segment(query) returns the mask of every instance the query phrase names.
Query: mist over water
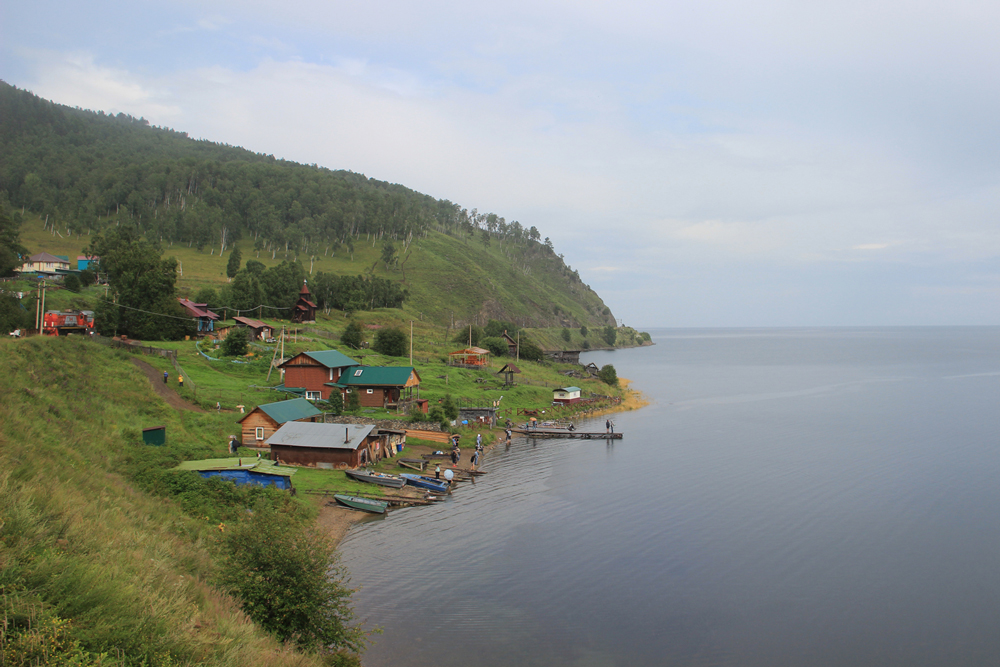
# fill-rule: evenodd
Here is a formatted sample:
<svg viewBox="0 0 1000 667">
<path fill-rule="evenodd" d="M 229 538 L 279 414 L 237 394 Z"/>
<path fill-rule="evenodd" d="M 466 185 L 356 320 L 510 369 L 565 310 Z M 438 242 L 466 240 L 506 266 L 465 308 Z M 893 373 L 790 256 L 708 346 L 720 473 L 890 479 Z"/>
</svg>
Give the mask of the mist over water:
<svg viewBox="0 0 1000 667">
<path fill-rule="evenodd" d="M 614 416 L 623 441 L 524 440 L 488 452 L 482 467 L 490 473 L 440 505 L 402 510 L 353 528 L 342 545 L 343 559 L 353 578 L 357 614 L 385 630 L 365 656 L 365 665 L 778 665 L 979 665 L 1000 662 L 1000 344 L 1000 328 L 886 328 L 880 329 L 652 330 L 655 347 L 585 354 L 583 362 L 611 363 L 654 403 L 645 409 Z M 578 428 L 603 430 L 602 419 Z"/>
</svg>

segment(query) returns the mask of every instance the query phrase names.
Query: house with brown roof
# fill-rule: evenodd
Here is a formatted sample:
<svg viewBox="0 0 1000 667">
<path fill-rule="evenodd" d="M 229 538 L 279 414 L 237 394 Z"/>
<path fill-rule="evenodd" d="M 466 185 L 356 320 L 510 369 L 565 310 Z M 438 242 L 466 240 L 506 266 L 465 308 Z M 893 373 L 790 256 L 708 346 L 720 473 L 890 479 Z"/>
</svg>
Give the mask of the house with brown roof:
<svg viewBox="0 0 1000 667">
<path fill-rule="evenodd" d="M 57 271 L 70 271 L 70 265 L 68 256 L 56 256 L 46 252 L 42 252 L 29 257 L 20 270 L 22 272 L 31 272 L 55 275 Z"/>
<path fill-rule="evenodd" d="M 207 303 L 195 303 L 185 298 L 178 298 L 179 302 L 192 317 L 198 319 L 198 332 L 203 333 L 212 332 L 214 329 L 214 322 L 220 319 L 219 315 L 207 309 Z"/>
</svg>

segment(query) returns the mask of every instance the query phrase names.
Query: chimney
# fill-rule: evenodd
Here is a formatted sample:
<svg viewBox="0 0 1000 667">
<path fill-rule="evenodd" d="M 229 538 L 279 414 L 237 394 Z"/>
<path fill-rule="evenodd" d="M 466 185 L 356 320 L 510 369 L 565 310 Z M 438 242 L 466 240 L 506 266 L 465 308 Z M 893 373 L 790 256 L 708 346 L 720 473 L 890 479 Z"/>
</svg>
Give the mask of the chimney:
<svg viewBox="0 0 1000 667">
<path fill-rule="evenodd" d="M 350 442 L 349 433 L 349 428 L 345 426 L 345 444 L 347 444 Z"/>
</svg>

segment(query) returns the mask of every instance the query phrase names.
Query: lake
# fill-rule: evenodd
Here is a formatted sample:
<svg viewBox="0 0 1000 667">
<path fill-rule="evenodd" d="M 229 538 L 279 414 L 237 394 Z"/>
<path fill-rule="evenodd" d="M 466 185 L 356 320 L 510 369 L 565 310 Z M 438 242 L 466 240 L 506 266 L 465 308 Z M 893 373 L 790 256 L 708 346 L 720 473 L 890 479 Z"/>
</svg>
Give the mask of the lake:
<svg viewBox="0 0 1000 667">
<path fill-rule="evenodd" d="M 583 362 L 610 363 L 653 403 L 642 410 L 612 416 L 623 440 L 515 440 L 510 449 L 494 448 L 483 459 L 488 474 L 441 505 L 400 510 L 352 529 L 341 546 L 343 560 L 352 576 L 357 614 L 385 630 L 363 659 L 367 666 L 536 665 L 586 667 L 650 665 L 979 665 L 1000 663 L 1000 327 L 942 328 L 653 330 L 654 347 L 584 354 Z M 576 425 L 586 430 L 604 429 L 604 417 Z"/>
</svg>

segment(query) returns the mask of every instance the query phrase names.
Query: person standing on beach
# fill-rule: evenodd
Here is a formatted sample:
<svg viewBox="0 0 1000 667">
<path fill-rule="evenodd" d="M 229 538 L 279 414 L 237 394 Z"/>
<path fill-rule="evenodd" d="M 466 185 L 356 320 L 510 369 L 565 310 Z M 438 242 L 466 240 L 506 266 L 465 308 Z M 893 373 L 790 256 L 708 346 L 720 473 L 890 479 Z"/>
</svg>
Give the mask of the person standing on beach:
<svg viewBox="0 0 1000 667">
<path fill-rule="evenodd" d="M 435 479 L 440 480 L 441 473 L 441 469 L 440 464 L 436 464 L 435 471 Z"/>
<path fill-rule="evenodd" d="M 475 470 L 478 464 L 479 458 L 479 452 L 480 451 L 476 450 L 473 455 L 471 461 L 472 466 L 472 470 Z"/>
<path fill-rule="evenodd" d="M 482 446 L 482 434 L 478 432 L 476 439 L 476 445 L 477 451 L 480 451 Z"/>
</svg>

